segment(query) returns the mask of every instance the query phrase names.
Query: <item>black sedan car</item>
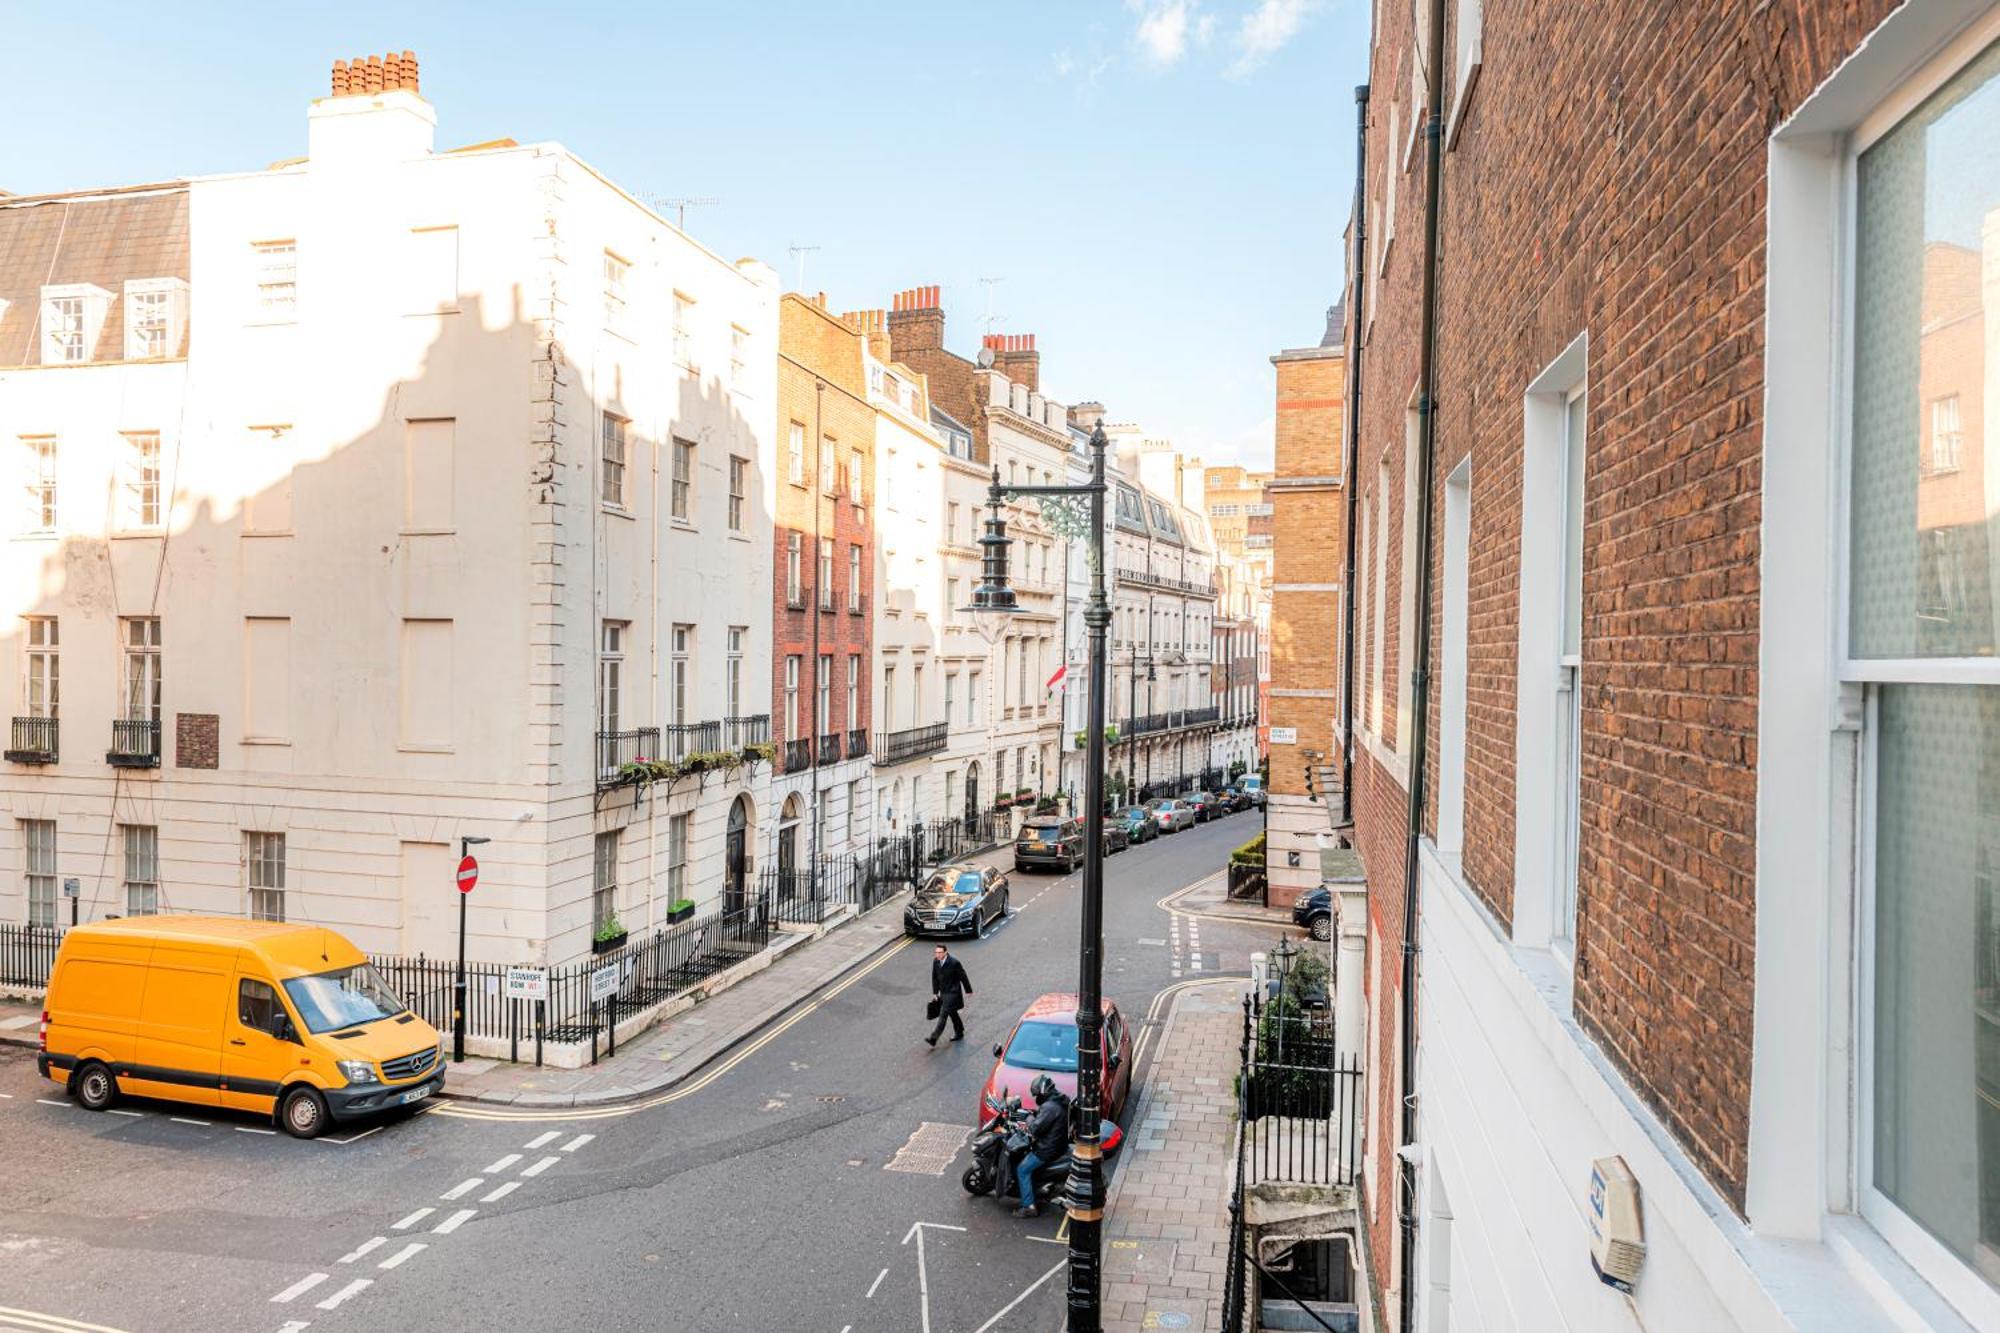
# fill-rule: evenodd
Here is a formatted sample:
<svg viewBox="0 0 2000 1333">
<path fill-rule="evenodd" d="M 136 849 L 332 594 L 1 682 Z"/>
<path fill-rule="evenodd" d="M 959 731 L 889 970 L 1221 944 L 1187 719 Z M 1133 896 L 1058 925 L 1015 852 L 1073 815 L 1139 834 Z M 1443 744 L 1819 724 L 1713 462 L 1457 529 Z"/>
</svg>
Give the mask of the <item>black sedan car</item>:
<svg viewBox="0 0 2000 1333">
<path fill-rule="evenodd" d="M 988 925 L 1002 920 L 1008 912 L 1009 883 L 1006 875 L 997 868 L 957 863 L 936 868 L 917 891 L 905 912 L 904 931 L 911 936 L 930 934 L 977 936 Z"/>
<path fill-rule="evenodd" d="M 1108 855 L 1125 850 L 1130 846 L 1131 838 L 1127 825 L 1121 818 L 1107 817 L 1102 822 L 1102 838 L 1104 854 Z"/>
<path fill-rule="evenodd" d="M 1313 939 L 1323 941 L 1330 939 L 1332 932 L 1332 913 L 1329 888 L 1321 886 L 1299 897 L 1294 903 L 1293 914 L 1295 923 L 1306 928 Z"/>
<path fill-rule="evenodd" d="M 1125 824 L 1130 842 L 1141 843 L 1157 839 L 1161 832 L 1160 822 L 1147 806 L 1135 805 L 1124 808 L 1116 813 L 1115 819 Z"/>
</svg>

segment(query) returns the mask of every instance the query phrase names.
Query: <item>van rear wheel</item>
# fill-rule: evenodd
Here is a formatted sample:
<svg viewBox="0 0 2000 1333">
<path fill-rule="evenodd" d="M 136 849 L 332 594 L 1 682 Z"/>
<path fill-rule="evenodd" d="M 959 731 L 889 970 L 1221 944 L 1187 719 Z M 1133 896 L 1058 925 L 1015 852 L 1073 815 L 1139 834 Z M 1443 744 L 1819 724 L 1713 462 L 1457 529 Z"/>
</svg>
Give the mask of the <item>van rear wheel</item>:
<svg viewBox="0 0 2000 1333">
<path fill-rule="evenodd" d="M 103 1111 L 115 1104 L 119 1096 L 115 1077 L 107 1065 L 97 1061 L 87 1061 L 76 1070 L 71 1081 L 71 1091 L 80 1105 L 90 1111 Z"/>
<path fill-rule="evenodd" d="M 328 1111 L 324 1100 L 317 1091 L 309 1087 L 299 1087 L 286 1094 L 279 1105 L 279 1120 L 283 1129 L 295 1138 L 304 1139 L 316 1138 L 325 1129 L 328 1118 Z"/>
</svg>

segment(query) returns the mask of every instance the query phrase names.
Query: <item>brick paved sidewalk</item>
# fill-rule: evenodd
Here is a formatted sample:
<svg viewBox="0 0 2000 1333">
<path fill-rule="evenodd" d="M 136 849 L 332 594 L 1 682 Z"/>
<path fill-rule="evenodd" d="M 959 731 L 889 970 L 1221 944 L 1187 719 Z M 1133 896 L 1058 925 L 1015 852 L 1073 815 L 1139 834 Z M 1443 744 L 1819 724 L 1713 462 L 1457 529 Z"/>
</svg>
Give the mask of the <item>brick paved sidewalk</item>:
<svg viewBox="0 0 2000 1333">
<path fill-rule="evenodd" d="M 1220 1317 L 1229 1233 L 1228 1205 L 1237 1124 L 1233 1080 L 1239 1069 L 1243 981 L 1236 979 L 1182 991 L 1161 1034 L 1122 1163 L 1109 1193 L 1105 1238 L 1104 1327 L 1108 1330 L 1178 1327 L 1209 1330 Z"/>
</svg>

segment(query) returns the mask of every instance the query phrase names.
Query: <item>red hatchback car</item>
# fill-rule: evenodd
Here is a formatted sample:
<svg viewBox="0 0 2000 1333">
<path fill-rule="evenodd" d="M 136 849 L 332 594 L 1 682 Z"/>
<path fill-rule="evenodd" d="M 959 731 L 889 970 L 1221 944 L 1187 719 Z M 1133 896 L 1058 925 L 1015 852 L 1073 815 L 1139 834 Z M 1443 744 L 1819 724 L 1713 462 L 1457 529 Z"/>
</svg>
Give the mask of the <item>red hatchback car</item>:
<svg viewBox="0 0 2000 1333">
<path fill-rule="evenodd" d="M 1026 1110 L 1036 1105 L 1028 1087 L 1038 1075 L 1046 1073 L 1064 1094 L 1074 1100 L 1077 1086 L 1076 993 L 1044 993 L 1029 1006 L 1005 1042 L 994 1047 L 996 1062 L 983 1089 L 976 1123 L 984 1123 L 1007 1097 L 1018 1097 Z M 1131 1082 L 1132 1039 L 1117 1005 L 1103 1000 L 1103 1118 L 1117 1122 L 1122 1116 Z"/>
</svg>

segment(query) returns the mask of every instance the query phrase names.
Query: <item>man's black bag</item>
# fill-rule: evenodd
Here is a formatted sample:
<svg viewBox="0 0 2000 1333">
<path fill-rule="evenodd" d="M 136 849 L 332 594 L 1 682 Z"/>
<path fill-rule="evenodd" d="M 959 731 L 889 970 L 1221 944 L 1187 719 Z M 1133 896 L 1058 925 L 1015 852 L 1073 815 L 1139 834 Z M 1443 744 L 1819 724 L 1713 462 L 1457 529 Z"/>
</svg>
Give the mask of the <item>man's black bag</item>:
<svg viewBox="0 0 2000 1333">
<path fill-rule="evenodd" d="M 928 1002 L 925 1016 L 927 1020 L 934 1020 L 938 1018 L 941 1011 L 941 1000 L 935 997 Z"/>
</svg>

